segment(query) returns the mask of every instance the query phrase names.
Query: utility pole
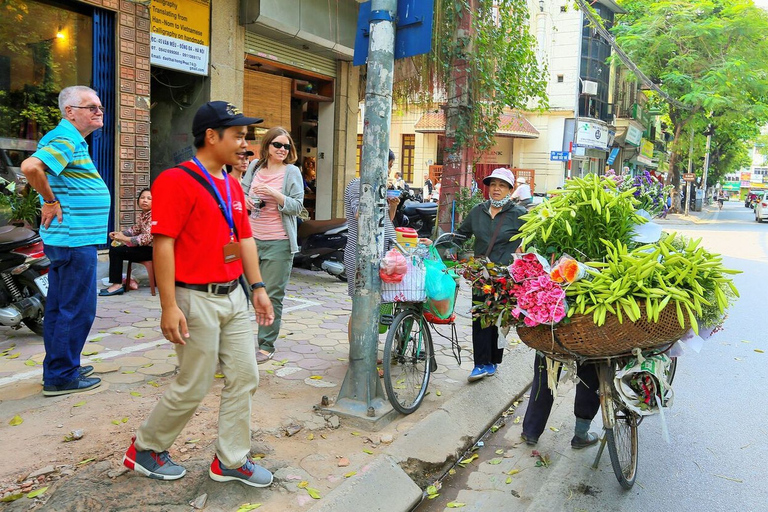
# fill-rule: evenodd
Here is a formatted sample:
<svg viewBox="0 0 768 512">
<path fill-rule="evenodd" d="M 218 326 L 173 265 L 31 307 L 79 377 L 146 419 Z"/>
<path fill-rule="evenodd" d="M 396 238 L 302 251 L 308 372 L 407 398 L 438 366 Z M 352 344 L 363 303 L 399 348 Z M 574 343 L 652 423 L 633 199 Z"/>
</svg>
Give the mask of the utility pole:
<svg viewBox="0 0 768 512">
<path fill-rule="evenodd" d="M 688 161 L 688 173 L 693 173 L 693 166 L 692 157 L 694 141 L 694 132 L 691 126 L 690 133 L 689 158 Z M 691 189 L 690 181 L 685 181 L 685 192 L 686 190 L 685 199 L 685 203 L 684 208 L 685 216 L 688 216 L 689 214 L 690 197 Z"/>
<path fill-rule="evenodd" d="M 471 93 L 469 83 L 468 59 L 472 52 L 472 16 L 476 9 L 476 0 L 467 0 L 463 5 L 457 25 L 457 31 L 454 37 L 454 48 L 462 41 L 466 41 L 466 45 L 452 63 L 453 77 L 448 86 L 448 97 L 445 109 L 446 128 L 445 137 L 444 156 L 438 212 L 439 218 L 439 228 L 445 232 L 449 232 L 455 229 L 454 222 L 455 201 L 461 188 L 466 187 L 471 188 L 473 151 L 467 147 L 455 147 L 457 129 L 462 125 L 466 126 L 471 114 Z M 462 118 L 465 122 L 461 123 Z"/>
<path fill-rule="evenodd" d="M 704 133 L 707 137 L 706 142 L 706 150 L 701 187 L 703 190 L 703 200 L 707 199 L 706 198 L 707 186 L 707 179 L 710 156 L 711 139 L 714 132 L 714 126 L 710 123 Z"/>
<path fill-rule="evenodd" d="M 395 32 L 396 0 L 372 0 L 369 39 L 359 206 L 356 272 L 350 333 L 349 366 L 335 405 L 329 410 L 353 420 L 364 427 L 376 425 L 393 417 L 397 414 L 386 400 L 376 368 L 381 280 L 377 271 L 384 246 L 384 218 L 386 207 L 386 182 L 392 102 Z"/>
</svg>

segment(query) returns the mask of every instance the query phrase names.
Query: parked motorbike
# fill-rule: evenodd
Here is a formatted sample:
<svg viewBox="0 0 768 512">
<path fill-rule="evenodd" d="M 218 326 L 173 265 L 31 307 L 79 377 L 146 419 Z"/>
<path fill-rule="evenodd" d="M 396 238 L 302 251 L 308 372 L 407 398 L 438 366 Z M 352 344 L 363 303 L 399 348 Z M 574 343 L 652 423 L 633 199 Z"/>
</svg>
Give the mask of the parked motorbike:
<svg viewBox="0 0 768 512">
<path fill-rule="evenodd" d="M 432 236 L 435 224 L 437 213 L 437 203 L 431 202 L 420 202 L 418 197 L 409 191 L 403 191 L 400 196 L 400 202 L 397 208 L 395 219 L 395 225 L 399 227 L 410 227 L 416 230 L 419 237 L 428 238 Z"/>
<path fill-rule="evenodd" d="M 301 222 L 297 232 L 300 251 L 294 257 L 294 265 L 313 270 L 323 270 L 345 282 L 346 276 L 344 262 L 344 252 L 348 235 L 348 228 L 346 218 L 325 220 L 309 220 Z"/>
<path fill-rule="evenodd" d="M 50 262 L 43 252 L 43 243 L 36 233 L 26 228 L 8 225 L 0 227 L 0 325 L 19 329 L 22 323 L 39 335 L 43 335 L 43 323 L 46 297 L 48 290 L 48 273 Z"/>
</svg>

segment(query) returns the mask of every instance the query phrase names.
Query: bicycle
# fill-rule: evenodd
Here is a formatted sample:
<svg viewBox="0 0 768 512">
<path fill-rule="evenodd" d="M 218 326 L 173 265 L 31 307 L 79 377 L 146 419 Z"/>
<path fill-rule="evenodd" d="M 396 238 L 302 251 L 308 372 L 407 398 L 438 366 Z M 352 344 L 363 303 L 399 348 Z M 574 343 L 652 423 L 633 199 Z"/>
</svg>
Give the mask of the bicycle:
<svg viewBox="0 0 768 512">
<path fill-rule="evenodd" d="M 448 318 L 442 319 L 430 313 L 425 302 L 406 301 L 395 302 L 392 314 L 381 314 L 380 323 L 389 326 L 384 347 L 383 362 L 383 373 L 384 385 L 388 399 L 395 410 L 403 414 L 409 414 L 417 410 L 426 394 L 431 374 L 437 368 L 432 337 L 432 331 L 451 342 L 452 353 L 460 366 L 461 362 L 461 349 L 455 324 L 455 315 L 452 310 Z M 455 239 L 459 236 L 449 232 L 436 239 L 435 246 Z M 437 329 L 437 325 L 450 325 L 450 335 L 445 335 Z M 457 278 L 456 294 L 458 294 L 458 280 Z"/>
<path fill-rule="evenodd" d="M 646 357 L 667 353 L 687 329 L 674 324 L 674 312 L 666 309 L 660 313 L 662 322 L 651 324 L 643 318 L 632 324 L 633 328 L 622 326 L 613 318 L 601 328 L 591 323 L 591 317 L 573 316 L 570 323 L 551 330 L 547 325 L 530 328 L 518 328 L 518 335 L 525 344 L 551 358 L 560 361 L 579 361 L 583 364 L 597 364 L 598 383 L 604 431 L 599 449 L 592 467 L 596 469 L 607 445 L 613 471 L 620 485 L 625 489 L 630 489 L 634 485 L 638 464 L 638 427 L 644 417 L 625 403 L 617 387 L 616 374 L 635 358 L 638 350 Z M 678 358 L 673 357 L 662 378 L 668 386 L 675 379 Z M 652 337 L 645 328 L 655 331 Z"/>
<path fill-rule="evenodd" d="M 597 363 L 598 367 L 599 390 L 604 432 L 598 452 L 592 466 L 596 470 L 604 450 L 607 445 L 613 471 L 620 485 L 625 489 L 631 489 L 635 482 L 638 464 L 638 427 L 644 418 L 628 408 L 620 398 L 615 386 L 615 376 L 617 371 L 625 366 L 630 357 L 620 357 Z M 671 385 L 676 372 L 677 358 L 673 357 L 666 373 L 667 384 Z"/>
</svg>

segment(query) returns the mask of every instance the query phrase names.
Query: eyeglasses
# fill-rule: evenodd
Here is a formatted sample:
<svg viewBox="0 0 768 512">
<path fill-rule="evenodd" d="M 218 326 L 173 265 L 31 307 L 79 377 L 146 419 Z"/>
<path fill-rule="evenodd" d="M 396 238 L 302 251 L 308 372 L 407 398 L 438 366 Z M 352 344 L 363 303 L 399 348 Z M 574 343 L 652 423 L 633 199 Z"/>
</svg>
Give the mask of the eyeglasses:
<svg viewBox="0 0 768 512">
<path fill-rule="evenodd" d="M 291 144 L 285 143 L 275 142 L 271 142 L 270 145 L 276 149 L 280 149 L 284 148 L 286 151 L 290 151 L 291 147 Z"/>
<path fill-rule="evenodd" d="M 78 106 L 70 105 L 68 106 L 72 108 L 83 109 L 88 109 L 91 113 L 96 114 L 99 110 L 102 114 L 103 113 L 105 112 L 105 108 L 102 106 L 91 105 L 89 106 Z"/>
</svg>

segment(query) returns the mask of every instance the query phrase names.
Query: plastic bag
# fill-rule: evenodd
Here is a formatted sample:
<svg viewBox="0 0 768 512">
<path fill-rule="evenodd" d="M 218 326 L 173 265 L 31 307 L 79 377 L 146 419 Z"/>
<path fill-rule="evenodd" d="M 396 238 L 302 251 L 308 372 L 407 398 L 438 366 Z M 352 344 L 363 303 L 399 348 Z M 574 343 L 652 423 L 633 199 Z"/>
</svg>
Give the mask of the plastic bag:
<svg viewBox="0 0 768 512">
<path fill-rule="evenodd" d="M 447 268 L 440 258 L 434 246 L 430 246 L 430 259 L 424 260 L 426 271 L 426 295 L 429 300 L 439 302 L 449 300 L 453 300 L 456 288 L 456 283 L 447 270 Z"/>
<path fill-rule="evenodd" d="M 402 281 L 407 271 L 407 262 L 404 256 L 396 249 L 390 249 L 381 260 L 379 273 L 383 282 L 388 283 L 398 283 Z"/>
</svg>

